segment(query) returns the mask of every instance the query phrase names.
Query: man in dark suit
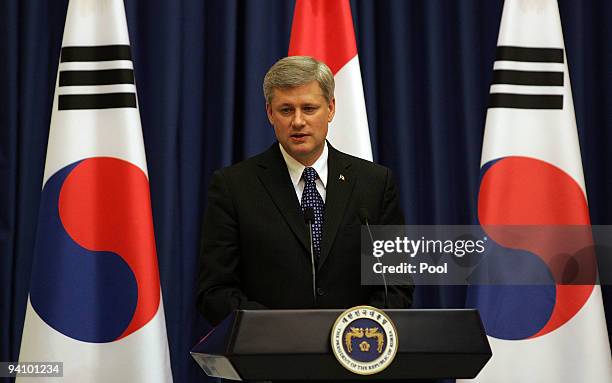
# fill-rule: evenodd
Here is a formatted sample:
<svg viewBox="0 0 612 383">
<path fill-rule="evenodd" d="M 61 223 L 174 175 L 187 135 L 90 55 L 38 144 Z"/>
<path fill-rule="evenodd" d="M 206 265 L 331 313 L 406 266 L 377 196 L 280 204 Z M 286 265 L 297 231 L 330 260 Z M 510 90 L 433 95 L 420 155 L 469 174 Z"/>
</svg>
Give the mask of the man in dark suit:
<svg viewBox="0 0 612 383">
<path fill-rule="evenodd" d="M 391 173 L 387 168 L 343 153 L 333 148 L 326 140 L 328 125 L 335 114 L 334 77 L 326 65 L 309 57 L 293 56 L 278 61 L 268 72 L 264 80 L 267 114 L 278 140 L 266 151 L 245 161 L 214 173 L 210 186 L 202 236 L 202 247 L 198 288 L 198 305 L 201 312 L 212 324 L 217 324 L 234 309 L 281 308 L 346 308 L 361 304 L 384 307 L 386 301 L 391 308 L 408 308 L 412 301 L 412 286 L 390 286 L 387 299 L 382 286 L 362 286 L 360 282 L 361 271 L 360 236 L 361 221 L 366 217 L 371 225 L 403 224 L 403 216 L 399 208 L 397 191 Z M 312 252 L 309 227 L 305 221 L 305 214 L 312 227 Z"/>
</svg>

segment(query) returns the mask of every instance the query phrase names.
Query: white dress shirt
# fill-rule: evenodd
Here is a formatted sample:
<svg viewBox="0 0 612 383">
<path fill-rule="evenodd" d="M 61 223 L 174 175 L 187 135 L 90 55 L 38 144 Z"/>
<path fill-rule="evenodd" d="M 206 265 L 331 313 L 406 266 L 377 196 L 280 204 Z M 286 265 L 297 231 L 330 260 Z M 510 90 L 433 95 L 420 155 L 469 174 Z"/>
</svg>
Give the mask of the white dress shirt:
<svg viewBox="0 0 612 383">
<path fill-rule="evenodd" d="M 302 194 L 305 186 L 305 182 L 302 176 L 305 166 L 288 154 L 280 143 L 279 144 L 280 149 L 287 166 L 296 194 L 301 205 Z M 315 181 L 317 189 L 323 200 L 324 203 L 326 199 L 326 187 L 328 175 L 328 166 L 327 162 L 328 158 L 328 149 L 327 142 L 325 142 L 323 151 L 319 157 L 312 166 L 320 177 Z"/>
</svg>

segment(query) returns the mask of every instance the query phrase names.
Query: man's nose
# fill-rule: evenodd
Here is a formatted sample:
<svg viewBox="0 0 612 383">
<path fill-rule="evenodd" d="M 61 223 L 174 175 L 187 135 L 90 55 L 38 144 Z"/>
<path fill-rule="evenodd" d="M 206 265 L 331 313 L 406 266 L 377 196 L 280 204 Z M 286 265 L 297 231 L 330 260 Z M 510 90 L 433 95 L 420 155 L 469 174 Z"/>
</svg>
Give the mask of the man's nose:
<svg viewBox="0 0 612 383">
<path fill-rule="evenodd" d="M 303 112 L 299 109 L 296 109 L 294 115 L 294 117 L 292 123 L 294 127 L 300 128 L 304 126 L 305 124 L 304 116 Z"/>
</svg>

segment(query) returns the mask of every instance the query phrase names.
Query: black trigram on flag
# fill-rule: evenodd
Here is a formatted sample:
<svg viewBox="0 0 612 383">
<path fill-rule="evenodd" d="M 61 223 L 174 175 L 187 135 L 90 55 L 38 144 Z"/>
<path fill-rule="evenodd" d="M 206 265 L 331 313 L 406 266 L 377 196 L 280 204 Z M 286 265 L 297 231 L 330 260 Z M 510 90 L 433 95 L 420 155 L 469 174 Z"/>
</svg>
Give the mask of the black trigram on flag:
<svg viewBox="0 0 612 383">
<path fill-rule="evenodd" d="M 63 47 L 61 51 L 59 78 L 59 85 L 60 89 L 67 87 L 78 87 L 76 93 L 64 92 L 58 96 L 58 110 L 67 110 L 99 109 L 120 108 L 136 108 L 136 95 L 135 91 L 133 67 L 129 45 L 107 45 L 105 46 L 93 46 Z"/>
<path fill-rule="evenodd" d="M 497 51 L 489 102 L 489 108 L 543 109 L 563 109 L 564 63 L 564 49 L 550 48 L 534 48 L 510 46 L 498 46 Z"/>
</svg>

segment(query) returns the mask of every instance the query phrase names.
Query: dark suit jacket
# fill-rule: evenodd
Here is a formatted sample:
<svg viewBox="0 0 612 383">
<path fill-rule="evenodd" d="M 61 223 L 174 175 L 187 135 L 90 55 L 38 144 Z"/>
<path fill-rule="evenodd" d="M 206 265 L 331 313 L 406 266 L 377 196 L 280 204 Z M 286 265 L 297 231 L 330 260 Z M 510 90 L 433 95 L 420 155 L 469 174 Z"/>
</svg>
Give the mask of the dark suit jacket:
<svg viewBox="0 0 612 383">
<path fill-rule="evenodd" d="M 241 163 L 216 171 L 213 175 L 208 194 L 208 205 L 203 224 L 201 257 L 198 287 L 198 306 L 203 316 L 213 324 L 217 324 L 235 309 L 280 308 L 346 308 L 361 304 L 384 307 L 383 287 L 377 286 L 361 286 L 360 251 L 361 223 L 358 214 L 360 208 L 367 208 L 370 224 L 403 224 L 403 216 L 399 208 L 397 191 L 390 171 L 385 167 L 342 153 L 329 145 L 328 174 L 321 255 L 317 268 L 317 299 L 315 305 L 313 297 L 309 235 L 289 173 L 277 142 L 266 151 Z M 412 285 L 401 288 L 389 286 L 389 303 L 392 308 L 408 308 L 412 301 Z"/>
</svg>

